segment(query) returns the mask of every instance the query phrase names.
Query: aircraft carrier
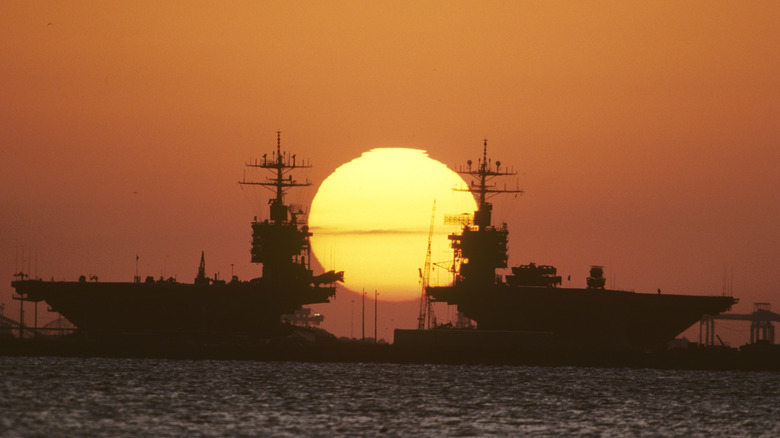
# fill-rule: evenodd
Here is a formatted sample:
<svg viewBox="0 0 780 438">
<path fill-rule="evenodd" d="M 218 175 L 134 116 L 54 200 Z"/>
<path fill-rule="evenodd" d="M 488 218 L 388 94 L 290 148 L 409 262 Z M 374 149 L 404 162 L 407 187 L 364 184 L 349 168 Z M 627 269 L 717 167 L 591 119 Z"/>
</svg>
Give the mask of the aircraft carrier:
<svg viewBox="0 0 780 438">
<path fill-rule="evenodd" d="M 472 192 L 479 207 L 463 225 L 461 231 L 449 236 L 455 257 L 453 270 L 456 276 L 452 285 L 441 287 L 427 287 L 426 292 L 430 300 L 456 305 L 459 312 L 477 323 L 477 330 L 494 331 L 532 332 L 551 336 L 549 341 L 561 347 L 574 348 L 606 347 L 611 348 L 644 348 L 662 346 L 706 315 L 714 315 L 729 310 L 737 301 L 735 297 L 660 293 L 637 293 L 630 291 L 606 289 L 603 266 L 592 266 L 586 279 L 587 288 L 561 287 L 562 280 L 554 266 L 531 263 L 513 267 L 506 274 L 497 272 L 508 267 L 507 245 L 509 232 L 506 225 L 496 226 L 492 224 L 492 205 L 487 198 L 503 193 L 522 193 L 519 189 L 498 188 L 493 179 L 515 174 L 501 167 L 501 161 L 488 159 L 486 140 L 481 159 L 475 164 L 470 161 L 459 172 L 473 179 L 471 186 L 459 190 Z"/>
<path fill-rule="evenodd" d="M 133 282 L 102 282 L 82 276 L 78 281 L 47 281 L 29 278 L 27 274 L 19 272 L 12 283 L 20 302 L 46 302 L 51 310 L 58 312 L 74 324 L 82 335 L 103 336 L 146 333 L 158 336 L 175 334 L 200 337 L 206 334 L 218 334 L 259 337 L 275 334 L 283 328 L 282 315 L 292 314 L 303 305 L 328 302 L 335 293 L 335 283 L 343 280 L 343 272 L 331 271 L 315 276 L 310 266 L 310 233 L 300 211 L 296 211 L 285 204 L 284 196 L 289 189 L 312 184 L 294 180 L 291 171 L 312 166 L 296 160 L 296 156 L 282 151 L 278 132 L 276 150 L 245 165 L 271 173 L 265 179 L 258 181 L 241 180 L 240 184 L 263 186 L 272 190 L 273 196 L 269 201 L 270 215 L 266 220 L 252 222 L 251 262 L 262 264 L 262 276 L 244 281 L 234 277 L 229 280 L 207 277 L 203 253 L 193 283 L 179 283 L 174 278 L 156 280 L 150 276 L 142 281 L 137 272 Z"/>
</svg>

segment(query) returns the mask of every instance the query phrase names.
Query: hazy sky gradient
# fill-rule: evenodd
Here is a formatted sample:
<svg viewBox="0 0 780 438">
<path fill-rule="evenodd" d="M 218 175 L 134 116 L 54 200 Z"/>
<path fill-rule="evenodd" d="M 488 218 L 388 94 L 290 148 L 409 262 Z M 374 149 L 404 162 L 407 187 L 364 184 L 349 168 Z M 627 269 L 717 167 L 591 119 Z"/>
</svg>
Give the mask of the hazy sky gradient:
<svg viewBox="0 0 780 438">
<path fill-rule="evenodd" d="M 250 219 L 266 212 L 264 198 L 239 187 L 244 161 L 275 149 L 275 131 L 283 130 L 283 146 L 312 161 L 312 188 L 295 193 L 293 201 L 307 207 L 320 183 L 340 165 L 375 147 L 413 147 L 452 167 L 479 156 L 483 137 L 488 137 L 491 155 L 516 169 L 526 196 L 496 200 L 496 217 L 510 226 L 510 264 L 549 263 L 583 287 L 589 264 L 604 264 L 609 285 L 644 292 L 722 293 L 724 272 L 733 272 L 736 311 L 749 312 L 756 301 L 770 302 L 779 312 L 780 256 L 780 144 L 780 3 L 771 1 L 549 2 L 192 2 L 0 2 L 0 185 L 0 298 L 9 316 L 19 316 L 9 283 L 23 259 L 43 278 L 72 279 L 93 273 L 106 280 L 132 280 L 138 253 L 142 275 L 173 276 L 188 283 L 195 277 L 201 249 L 206 251 L 207 271 L 249 278 L 260 274 L 249 262 Z M 332 305 L 318 307 L 326 316 L 326 328 L 348 335 L 350 296 L 340 295 Z M 414 325 L 416 308 L 388 311 L 380 326 L 387 337 L 392 326 Z M 747 340 L 747 327 L 736 326 L 723 336 Z"/>
</svg>

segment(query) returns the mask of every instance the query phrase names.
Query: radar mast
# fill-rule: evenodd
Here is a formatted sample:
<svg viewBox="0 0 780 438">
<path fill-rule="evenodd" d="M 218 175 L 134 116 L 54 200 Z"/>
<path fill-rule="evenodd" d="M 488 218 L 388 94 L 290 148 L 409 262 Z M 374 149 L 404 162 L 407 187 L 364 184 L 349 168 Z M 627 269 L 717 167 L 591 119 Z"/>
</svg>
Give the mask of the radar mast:
<svg viewBox="0 0 780 438">
<path fill-rule="evenodd" d="M 291 175 L 287 175 L 295 169 L 308 168 L 312 167 L 308 162 L 297 163 L 295 154 L 290 155 L 281 151 L 281 141 L 280 139 L 281 131 L 277 131 L 277 147 L 269 160 L 265 153 L 260 161 L 255 158 L 254 162 L 246 163 L 246 167 L 267 169 L 272 173 L 273 177 L 268 177 L 263 181 L 247 181 L 245 177 L 239 184 L 246 185 L 257 185 L 265 187 L 275 193 L 275 197 L 269 201 L 270 207 L 270 220 L 274 223 L 284 223 L 288 221 L 288 212 L 289 208 L 284 203 L 284 196 L 289 189 L 293 187 L 300 187 L 311 186 L 311 182 L 308 179 L 304 182 L 299 182 L 293 179 Z M 293 221 L 296 217 L 293 213 Z"/>
<path fill-rule="evenodd" d="M 483 148 L 483 157 L 478 160 L 478 165 L 476 169 L 472 168 L 473 162 L 468 159 L 466 171 L 461 168 L 456 172 L 465 175 L 470 175 L 473 179 L 469 187 L 465 188 L 455 188 L 454 191 L 470 192 L 474 195 L 475 199 L 478 203 L 478 209 L 475 213 L 473 223 L 477 226 L 479 230 L 483 230 L 487 227 L 491 226 L 491 218 L 492 204 L 486 200 L 500 193 L 506 193 L 523 194 L 523 190 L 517 189 L 499 188 L 490 182 L 496 177 L 501 176 L 515 176 L 516 172 L 501 169 L 501 161 L 495 160 L 495 167 L 487 155 L 487 139 L 484 139 Z"/>
</svg>

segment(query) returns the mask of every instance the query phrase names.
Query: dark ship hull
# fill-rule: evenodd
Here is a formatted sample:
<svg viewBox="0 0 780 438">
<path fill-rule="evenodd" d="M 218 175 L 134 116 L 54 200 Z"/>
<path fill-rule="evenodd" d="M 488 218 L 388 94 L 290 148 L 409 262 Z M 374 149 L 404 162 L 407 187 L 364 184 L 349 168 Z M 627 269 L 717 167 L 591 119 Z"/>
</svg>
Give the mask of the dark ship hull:
<svg viewBox="0 0 780 438">
<path fill-rule="evenodd" d="M 701 319 L 704 314 L 717 314 L 727 310 L 737 301 L 729 296 L 704 296 L 638 293 L 614 290 L 580 289 L 525 286 L 497 286 L 475 289 L 466 286 L 430 287 L 427 292 L 433 300 L 457 304 L 458 311 L 478 323 L 478 329 L 547 332 L 552 334 L 556 345 L 572 347 L 582 346 L 595 347 L 651 347 L 661 345 L 675 337 Z"/>
<path fill-rule="evenodd" d="M 325 303 L 335 293 L 332 287 L 293 286 L 287 285 L 274 287 L 257 282 L 233 282 L 225 284 L 185 284 L 166 281 L 141 283 L 119 282 L 62 282 L 33 280 L 13 281 L 12 286 L 28 301 L 45 301 L 52 311 L 58 312 L 74 324 L 83 333 L 90 335 L 102 335 L 141 332 L 187 332 L 237 333 L 249 335 L 260 335 L 272 333 L 281 324 L 281 315 L 291 314 L 303 304 Z"/>
</svg>

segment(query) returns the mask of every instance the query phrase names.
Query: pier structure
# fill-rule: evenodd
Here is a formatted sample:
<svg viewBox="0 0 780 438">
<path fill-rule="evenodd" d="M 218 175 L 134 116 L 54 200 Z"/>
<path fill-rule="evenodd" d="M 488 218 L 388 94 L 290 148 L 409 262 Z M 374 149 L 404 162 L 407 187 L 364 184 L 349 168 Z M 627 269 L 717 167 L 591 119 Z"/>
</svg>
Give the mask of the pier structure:
<svg viewBox="0 0 780 438">
<path fill-rule="evenodd" d="M 700 322 L 700 328 L 699 339 L 700 345 L 711 346 L 716 345 L 715 341 L 716 336 L 722 345 L 723 343 L 715 332 L 715 320 L 750 321 L 750 344 L 762 343 L 775 344 L 775 328 L 772 322 L 780 322 L 780 315 L 771 311 L 770 303 L 754 303 L 754 308 L 752 313 L 748 314 L 732 314 L 704 315 Z"/>
</svg>

